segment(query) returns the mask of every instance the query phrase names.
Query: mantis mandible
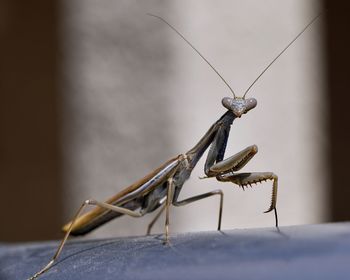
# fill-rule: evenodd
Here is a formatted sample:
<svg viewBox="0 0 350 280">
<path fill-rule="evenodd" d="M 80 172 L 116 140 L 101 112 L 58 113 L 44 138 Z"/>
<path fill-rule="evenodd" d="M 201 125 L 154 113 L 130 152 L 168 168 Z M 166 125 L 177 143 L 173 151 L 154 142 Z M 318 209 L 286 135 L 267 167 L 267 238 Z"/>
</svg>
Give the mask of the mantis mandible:
<svg viewBox="0 0 350 280">
<path fill-rule="evenodd" d="M 28 279 L 33 280 L 50 269 L 60 255 L 69 235 L 83 235 L 111 220 L 124 215 L 135 217 L 140 217 L 160 209 L 149 225 L 146 234 L 150 234 L 152 227 L 165 210 L 165 243 L 169 243 L 169 218 L 170 206 L 182 206 L 213 196 L 219 196 L 220 200 L 217 229 L 221 230 L 221 224 L 224 194 L 220 189 L 201 194 L 182 200 L 178 199 L 183 186 L 190 176 L 192 171 L 206 150 L 209 149 L 204 168 L 206 178 L 215 178 L 220 182 L 230 182 L 243 188 L 254 183 L 260 183 L 268 180 L 272 181 L 272 198 L 268 209 L 264 213 L 274 211 L 275 217 L 275 226 L 278 227 L 277 204 L 278 176 L 271 172 L 254 172 L 238 173 L 254 156 L 258 150 L 256 145 L 250 146 L 228 158 L 224 159 L 226 147 L 232 123 L 236 118 L 240 118 L 257 106 L 256 98 L 245 98 L 249 91 L 258 80 L 270 67 L 305 31 L 320 15 L 316 16 L 266 67 L 247 89 L 242 97 L 237 96 L 227 82 L 208 60 L 175 28 L 164 19 L 155 15 L 147 14 L 162 21 L 172 29 L 207 63 L 227 86 L 234 97 L 226 97 L 222 98 L 222 104 L 227 110 L 208 130 L 192 149 L 169 160 L 144 177 L 115 195 L 103 203 L 93 199 L 84 200 L 71 222 L 63 226 L 64 236 L 56 252 L 47 265 Z M 83 209 L 90 205 L 97 207 L 82 215 Z"/>
</svg>

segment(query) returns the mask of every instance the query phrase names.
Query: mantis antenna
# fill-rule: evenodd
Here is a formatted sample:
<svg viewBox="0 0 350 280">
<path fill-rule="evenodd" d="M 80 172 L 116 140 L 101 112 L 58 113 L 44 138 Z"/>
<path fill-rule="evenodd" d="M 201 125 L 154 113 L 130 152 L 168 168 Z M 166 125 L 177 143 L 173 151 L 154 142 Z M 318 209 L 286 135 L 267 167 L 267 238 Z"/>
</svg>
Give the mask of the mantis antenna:
<svg viewBox="0 0 350 280">
<path fill-rule="evenodd" d="M 321 16 L 322 12 L 315 17 L 303 28 L 301 32 L 299 32 L 297 36 L 280 52 L 264 69 L 258 76 L 251 84 L 244 93 L 243 98 L 244 99 L 246 95 L 253 86 L 260 78 L 270 67 L 291 45 L 307 30 L 309 26 L 310 26 Z"/>
<path fill-rule="evenodd" d="M 154 17 L 159 19 L 165 23 L 179 35 L 195 52 L 208 64 L 221 79 L 226 85 L 230 90 L 235 98 L 236 98 L 236 96 L 232 88 L 231 87 L 218 71 L 215 68 L 198 50 L 180 33 L 177 29 L 164 19 L 161 17 L 153 14 L 147 13 L 147 15 Z"/>
<path fill-rule="evenodd" d="M 242 98 L 244 99 L 246 95 L 255 84 L 261 77 L 272 65 L 297 39 L 322 15 L 322 12 L 321 12 L 309 22 L 287 46 L 269 63 L 257 77 L 250 85 L 245 92 Z M 209 61 L 184 37 L 177 29 L 164 19 L 161 17 L 153 14 L 147 13 L 147 15 L 154 17 L 159 19 L 165 23 L 179 35 L 197 54 L 206 62 L 221 79 L 226 85 L 230 90 L 236 99 L 236 95 L 231 87 L 223 77 Z"/>
</svg>

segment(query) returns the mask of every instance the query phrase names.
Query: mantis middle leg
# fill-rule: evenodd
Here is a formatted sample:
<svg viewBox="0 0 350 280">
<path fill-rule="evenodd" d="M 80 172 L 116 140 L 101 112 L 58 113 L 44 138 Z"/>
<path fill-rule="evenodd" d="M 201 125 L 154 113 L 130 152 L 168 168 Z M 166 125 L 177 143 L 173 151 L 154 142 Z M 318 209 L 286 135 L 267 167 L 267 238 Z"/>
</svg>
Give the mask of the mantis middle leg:
<svg viewBox="0 0 350 280">
<path fill-rule="evenodd" d="M 224 195 L 222 191 L 223 190 L 215 190 L 210 192 L 191 197 L 181 201 L 176 201 L 172 203 L 175 207 L 183 206 L 202 199 L 216 195 L 220 195 L 219 217 L 218 220 L 218 230 L 221 230 L 221 226 L 223 207 L 223 201 Z M 166 208 L 165 204 L 150 223 L 148 226 L 147 231 L 147 235 L 149 235 L 153 226 L 155 223 L 159 218 Z"/>
<path fill-rule="evenodd" d="M 206 193 L 191 197 L 181 201 L 172 201 L 173 197 L 173 189 L 174 185 L 173 182 L 173 178 L 169 178 L 168 181 L 168 190 L 166 202 L 165 207 L 164 207 L 166 211 L 165 230 L 165 242 L 168 243 L 169 241 L 169 224 L 170 208 L 171 204 L 178 207 L 183 206 L 196 201 L 215 195 L 220 195 L 219 220 L 218 218 L 218 230 L 222 229 L 221 228 L 222 213 L 223 207 L 223 195 L 224 197 L 222 190 L 216 190 Z M 161 211 L 156 217 L 161 214 L 162 210 Z"/>
</svg>

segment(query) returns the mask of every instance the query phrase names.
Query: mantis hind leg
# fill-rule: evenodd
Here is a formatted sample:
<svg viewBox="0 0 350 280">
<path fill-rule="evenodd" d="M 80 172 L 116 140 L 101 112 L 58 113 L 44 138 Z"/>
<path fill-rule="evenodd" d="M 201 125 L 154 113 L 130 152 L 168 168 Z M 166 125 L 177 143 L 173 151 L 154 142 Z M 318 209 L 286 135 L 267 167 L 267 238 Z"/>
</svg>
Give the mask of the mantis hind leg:
<svg viewBox="0 0 350 280">
<path fill-rule="evenodd" d="M 98 206 L 102 208 L 120 213 L 134 217 L 140 217 L 144 214 L 138 213 L 140 212 L 130 210 L 122 207 L 117 206 L 103 202 L 100 202 L 95 200 L 89 199 L 90 200 L 85 200 L 79 208 L 71 222 L 57 250 L 52 258 L 47 265 L 46 265 L 39 271 L 29 278 L 29 280 L 33 280 L 44 273 L 50 269 L 57 259 L 61 253 L 62 250 L 70 234 L 75 223 L 81 214 L 85 207 L 89 205 Z"/>
</svg>

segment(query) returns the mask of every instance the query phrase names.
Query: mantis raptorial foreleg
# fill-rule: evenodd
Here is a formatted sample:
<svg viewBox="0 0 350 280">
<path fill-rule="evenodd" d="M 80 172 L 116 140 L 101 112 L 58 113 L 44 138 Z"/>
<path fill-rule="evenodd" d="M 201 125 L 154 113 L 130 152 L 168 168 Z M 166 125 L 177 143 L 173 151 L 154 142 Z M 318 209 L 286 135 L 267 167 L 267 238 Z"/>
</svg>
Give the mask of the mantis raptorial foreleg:
<svg viewBox="0 0 350 280">
<path fill-rule="evenodd" d="M 207 172 L 208 177 L 213 177 L 221 174 L 225 174 L 229 172 L 232 172 L 237 171 L 244 167 L 253 157 L 258 151 L 258 149 L 256 145 L 252 145 L 239 152 L 232 156 L 228 158 L 218 162 L 209 167 L 209 169 Z"/>
<path fill-rule="evenodd" d="M 231 182 L 238 185 L 243 188 L 246 186 L 262 182 L 262 181 L 273 180 L 273 186 L 271 203 L 269 209 L 263 213 L 267 213 L 273 210 L 275 210 L 275 215 L 276 213 L 277 194 L 278 184 L 278 176 L 271 172 L 253 172 L 251 173 L 239 173 L 232 175 L 224 176 L 226 175 L 217 177 L 218 180 L 224 182 Z M 278 226 L 278 222 L 276 218 L 276 226 Z"/>
<path fill-rule="evenodd" d="M 71 222 L 68 229 L 65 234 L 65 235 L 60 244 L 56 252 L 48 264 L 42 269 L 30 278 L 29 279 L 29 280 L 33 280 L 51 268 L 54 263 L 61 253 L 62 250 L 70 234 L 75 223 L 80 216 L 85 207 L 89 205 L 98 206 L 107 210 L 109 210 L 127 215 L 134 217 L 139 217 L 143 216 L 143 214 L 139 212 L 130 210 L 122 207 L 112 205 L 104 202 L 101 202 L 91 199 L 87 200 L 85 200 L 79 208 Z"/>
<path fill-rule="evenodd" d="M 262 181 L 273 180 L 273 186 L 271 203 L 269 209 L 263 213 L 265 213 L 274 210 L 275 214 L 276 227 L 278 227 L 278 222 L 276 205 L 277 201 L 278 176 L 271 172 L 235 173 L 234 172 L 239 170 L 247 164 L 253 157 L 257 153 L 258 149 L 256 145 L 252 145 L 232 156 L 213 165 L 208 169 L 207 173 L 208 177 L 216 177 L 218 181 L 225 182 L 231 182 L 238 185 L 244 189 L 245 186 L 262 182 Z"/>
</svg>

